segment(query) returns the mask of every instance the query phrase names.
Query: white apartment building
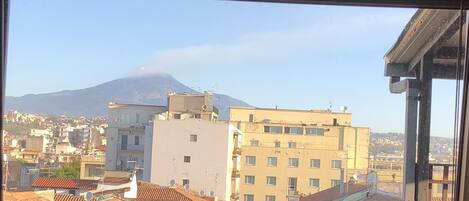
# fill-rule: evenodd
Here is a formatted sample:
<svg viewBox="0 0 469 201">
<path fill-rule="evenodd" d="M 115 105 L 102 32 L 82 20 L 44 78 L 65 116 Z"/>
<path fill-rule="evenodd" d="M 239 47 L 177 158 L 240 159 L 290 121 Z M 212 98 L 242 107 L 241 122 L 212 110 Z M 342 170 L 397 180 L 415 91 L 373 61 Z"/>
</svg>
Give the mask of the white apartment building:
<svg viewBox="0 0 469 201">
<path fill-rule="evenodd" d="M 161 185 L 169 185 L 173 182 L 180 185 L 187 185 L 190 189 L 195 190 L 205 195 L 216 196 L 221 200 L 238 200 L 240 180 L 239 176 L 240 160 L 240 147 L 242 140 L 242 136 L 239 130 L 226 122 L 205 120 L 197 118 L 181 119 L 155 120 L 154 124 L 152 141 L 147 143 L 145 149 L 152 152 L 145 155 L 145 161 L 148 166 L 144 170 L 144 178 L 149 178 L 150 182 Z"/>
<path fill-rule="evenodd" d="M 106 170 L 132 170 L 137 169 L 137 176 L 140 180 L 142 176 L 142 167 L 144 167 L 144 142 L 148 140 L 146 136 L 151 136 L 153 129 L 152 122 L 155 114 L 163 113 L 167 110 L 165 106 L 144 105 L 128 104 L 122 104 L 111 102 L 108 106 L 108 127 L 106 130 Z"/>
</svg>

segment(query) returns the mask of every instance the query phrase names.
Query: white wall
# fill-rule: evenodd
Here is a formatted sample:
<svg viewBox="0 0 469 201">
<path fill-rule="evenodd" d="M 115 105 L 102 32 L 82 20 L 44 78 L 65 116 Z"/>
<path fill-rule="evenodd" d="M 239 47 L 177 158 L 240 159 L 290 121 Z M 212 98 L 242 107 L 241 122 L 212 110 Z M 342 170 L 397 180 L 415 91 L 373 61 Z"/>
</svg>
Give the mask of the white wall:
<svg viewBox="0 0 469 201">
<path fill-rule="evenodd" d="M 229 200 L 231 193 L 231 182 L 233 139 L 233 133 L 227 123 L 223 122 L 214 122 L 197 119 L 192 119 L 178 120 L 167 120 L 155 121 L 153 133 L 151 169 L 150 182 L 162 185 L 169 185 L 171 179 L 175 179 L 177 184 L 182 185 L 182 179 L 190 179 L 190 189 L 199 192 L 203 190 L 207 196 L 211 191 L 215 191 L 215 196 L 222 200 Z M 197 142 L 191 142 L 190 137 L 191 133 L 197 135 Z M 184 156 L 191 156 L 190 163 L 184 163 Z"/>
<path fill-rule="evenodd" d="M 108 107 L 108 128 L 106 128 L 106 170 L 115 170 L 117 167 L 117 161 L 123 159 L 123 164 L 127 164 L 127 162 L 128 154 L 124 153 L 120 157 L 120 137 L 118 132 L 118 128 L 127 128 L 131 126 L 146 126 L 151 125 L 150 121 L 152 121 L 155 114 L 157 114 L 166 111 L 166 107 L 159 106 L 145 105 L 119 104 L 110 104 Z M 134 145 L 134 137 L 129 135 L 128 142 L 128 150 L 143 150 L 145 142 L 145 136 L 140 137 L 140 145 Z M 139 157 L 143 159 L 143 156 Z"/>
</svg>

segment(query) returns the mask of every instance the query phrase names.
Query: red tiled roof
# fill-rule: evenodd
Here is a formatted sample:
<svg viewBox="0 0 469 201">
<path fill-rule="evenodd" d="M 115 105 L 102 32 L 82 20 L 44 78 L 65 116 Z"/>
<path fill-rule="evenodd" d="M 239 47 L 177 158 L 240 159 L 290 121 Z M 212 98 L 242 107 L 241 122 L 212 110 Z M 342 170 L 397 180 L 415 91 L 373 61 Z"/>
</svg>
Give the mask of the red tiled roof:
<svg viewBox="0 0 469 201">
<path fill-rule="evenodd" d="M 54 201 L 85 201 L 84 197 L 82 196 L 78 196 L 70 194 L 64 194 L 56 193 L 54 197 Z"/>
<path fill-rule="evenodd" d="M 300 197 L 300 201 L 328 201 L 335 200 L 344 196 L 345 195 L 340 193 L 340 186 L 336 186 L 331 188 L 330 188 L 311 195 L 305 196 L 307 197 Z M 348 187 L 348 194 L 359 192 L 364 190 L 367 189 L 367 185 L 355 184 L 349 184 Z M 344 187 L 345 189 L 345 184 Z"/>
<path fill-rule="evenodd" d="M 137 199 L 135 200 L 142 201 L 207 201 L 207 200 L 189 191 L 184 190 L 179 187 L 163 187 L 158 185 L 145 182 L 139 182 L 138 184 Z"/>
<path fill-rule="evenodd" d="M 71 189 L 90 190 L 96 190 L 98 181 L 96 180 L 88 180 L 72 179 L 56 178 L 52 178 L 40 177 L 33 181 L 32 187 L 39 188 L 43 188 L 64 189 Z"/>
</svg>

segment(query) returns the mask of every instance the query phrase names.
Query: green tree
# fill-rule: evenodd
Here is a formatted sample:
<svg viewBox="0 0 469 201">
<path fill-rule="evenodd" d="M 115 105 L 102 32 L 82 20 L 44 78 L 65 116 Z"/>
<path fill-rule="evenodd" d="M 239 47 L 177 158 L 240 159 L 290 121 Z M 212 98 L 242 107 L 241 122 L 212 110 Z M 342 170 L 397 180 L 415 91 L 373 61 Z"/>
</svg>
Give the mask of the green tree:
<svg viewBox="0 0 469 201">
<path fill-rule="evenodd" d="M 80 175 L 80 161 L 78 157 L 73 157 L 72 160 L 72 162 L 64 164 L 63 166 L 58 169 L 57 169 L 55 173 L 56 177 L 60 178 L 79 179 Z"/>
</svg>

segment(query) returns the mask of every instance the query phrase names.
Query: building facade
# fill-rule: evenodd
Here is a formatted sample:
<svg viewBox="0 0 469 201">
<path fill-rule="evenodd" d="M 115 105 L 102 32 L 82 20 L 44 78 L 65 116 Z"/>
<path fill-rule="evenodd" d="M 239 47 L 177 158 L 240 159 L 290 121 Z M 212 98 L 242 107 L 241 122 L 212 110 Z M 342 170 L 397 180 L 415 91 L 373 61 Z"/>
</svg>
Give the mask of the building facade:
<svg viewBox="0 0 469 201">
<path fill-rule="evenodd" d="M 108 126 L 106 129 L 106 170 L 137 170 L 137 176 L 140 180 L 142 177 L 142 167 L 144 167 L 144 143 L 149 135 L 150 137 L 153 130 L 152 122 L 155 114 L 163 113 L 167 111 L 166 106 L 143 105 L 127 104 L 122 104 L 111 102 L 108 106 Z"/>
<path fill-rule="evenodd" d="M 366 174 L 368 169 L 369 128 L 351 127 L 351 114 L 346 112 L 332 112 L 328 110 L 296 110 L 241 107 L 231 107 L 230 112 L 230 122 L 238 127 L 244 135 L 244 140 L 242 146 L 241 175 L 241 199 L 245 201 L 263 200 L 272 201 L 287 200 L 288 195 L 306 195 L 330 188 L 337 185 L 341 185 L 354 174 Z"/>
<path fill-rule="evenodd" d="M 149 175 L 149 179 L 151 183 L 167 186 L 173 184 L 185 186 L 200 193 L 203 196 L 215 196 L 222 200 L 237 200 L 239 192 L 240 180 L 239 176 L 240 168 L 240 155 L 239 148 L 243 137 L 237 128 L 225 122 L 217 121 L 209 121 L 201 119 L 187 118 L 189 119 L 182 119 L 156 120 L 154 123 L 153 137 L 151 149 L 146 149 L 152 151 L 151 158 L 146 158 L 145 161 L 151 161 L 151 167 Z"/>
</svg>

